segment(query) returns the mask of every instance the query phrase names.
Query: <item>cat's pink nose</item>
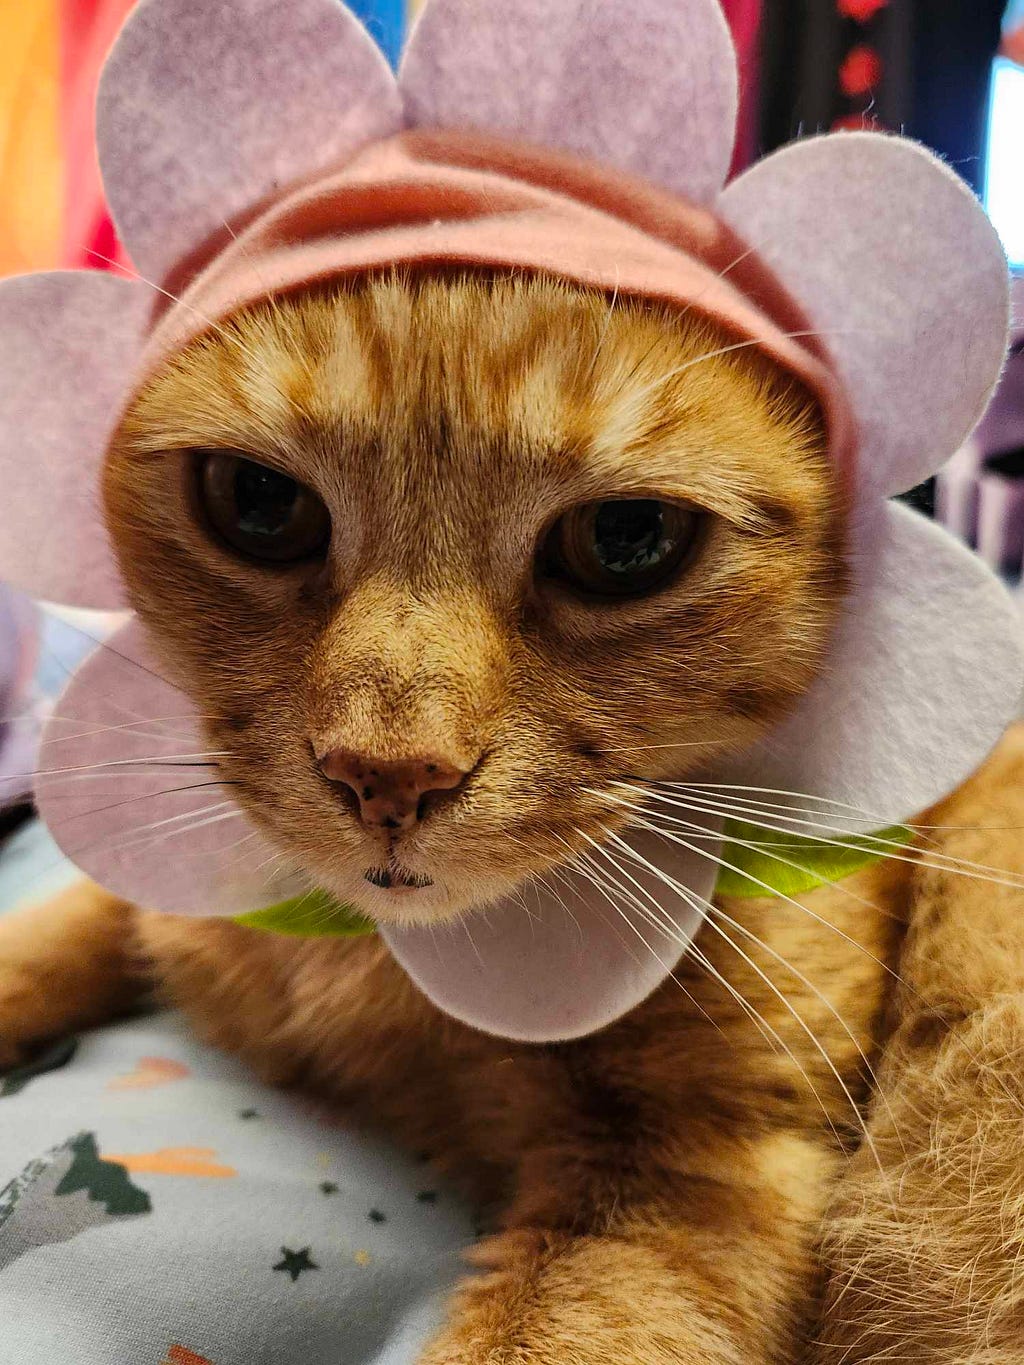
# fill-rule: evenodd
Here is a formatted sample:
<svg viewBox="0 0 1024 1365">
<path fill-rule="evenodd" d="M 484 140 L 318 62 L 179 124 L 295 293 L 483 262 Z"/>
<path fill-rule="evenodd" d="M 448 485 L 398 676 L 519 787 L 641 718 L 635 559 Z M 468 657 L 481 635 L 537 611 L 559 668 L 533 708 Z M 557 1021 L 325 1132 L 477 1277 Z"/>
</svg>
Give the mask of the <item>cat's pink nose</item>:
<svg viewBox="0 0 1024 1365">
<path fill-rule="evenodd" d="M 461 785 L 468 772 L 437 755 L 397 761 L 383 761 L 373 757 L 342 749 L 334 749 L 319 760 L 321 770 L 328 779 L 351 789 L 357 799 L 360 818 L 363 825 L 372 830 L 400 831 L 411 828 L 424 818 L 429 806 L 429 793 L 441 791 L 453 791 Z"/>
</svg>

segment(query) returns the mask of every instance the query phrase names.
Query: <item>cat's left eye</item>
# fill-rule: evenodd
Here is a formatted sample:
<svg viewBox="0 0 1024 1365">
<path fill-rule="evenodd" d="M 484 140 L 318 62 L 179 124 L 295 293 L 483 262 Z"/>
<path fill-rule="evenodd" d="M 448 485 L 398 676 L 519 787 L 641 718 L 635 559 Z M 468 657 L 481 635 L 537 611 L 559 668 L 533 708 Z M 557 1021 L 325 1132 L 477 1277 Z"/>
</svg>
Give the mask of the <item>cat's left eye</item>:
<svg viewBox="0 0 1024 1365">
<path fill-rule="evenodd" d="M 330 539 L 331 523 L 326 506 L 312 490 L 288 476 L 233 450 L 207 450 L 197 452 L 195 487 L 198 504 L 211 529 L 233 549 L 250 558 L 280 564 L 297 563 L 323 554 Z"/>
<path fill-rule="evenodd" d="M 544 549 L 543 566 L 545 570 L 585 595 L 622 598 L 643 595 L 663 585 L 680 570 L 696 547 L 703 520 L 701 511 L 679 503 L 650 499 L 617 499 L 580 505 L 563 515 L 549 533 Z"/>
</svg>

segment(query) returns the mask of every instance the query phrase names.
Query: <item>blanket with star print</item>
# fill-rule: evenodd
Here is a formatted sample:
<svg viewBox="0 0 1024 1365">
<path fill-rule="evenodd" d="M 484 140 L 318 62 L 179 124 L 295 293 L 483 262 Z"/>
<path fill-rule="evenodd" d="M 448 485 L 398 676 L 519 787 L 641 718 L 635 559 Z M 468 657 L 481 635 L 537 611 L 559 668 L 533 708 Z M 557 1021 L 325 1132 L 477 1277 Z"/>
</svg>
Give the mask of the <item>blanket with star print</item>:
<svg viewBox="0 0 1024 1365">
<path fill-rule="evenodd" d="M 474 1239 L 472 1215 L 433 1180 L 429 1163 L 358 1132 L 330 1126 L 287 1096 L 262 1088 L 240 1065 L 193 1040 L 175 1015 L 146 1016 L 57 1045 L 21 1071 L 0 1076 L 0 1359 L 7 1365 L 306 1365 L 411 1365 L 439 1318 L 445 1292 L 459 1273 L 459 1252 Z M 31 885 L 34 896 L 55 890 L 69 875 L 49 841 L 32 825 L 0 852 L 0 913 Z"/>
</svg>

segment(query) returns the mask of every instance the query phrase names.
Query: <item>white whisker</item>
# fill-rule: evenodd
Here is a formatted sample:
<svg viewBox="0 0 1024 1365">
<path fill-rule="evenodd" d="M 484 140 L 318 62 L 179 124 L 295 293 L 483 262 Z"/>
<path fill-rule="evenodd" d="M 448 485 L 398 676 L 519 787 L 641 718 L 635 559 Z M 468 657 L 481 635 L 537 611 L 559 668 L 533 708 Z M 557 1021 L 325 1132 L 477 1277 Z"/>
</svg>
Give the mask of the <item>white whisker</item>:
<svg viewBox="0 0 1024 1365">
<path fill-rule="evenodd" d="M 807 1036 L 825 1063 L 845 1096 L 881 1171 L 881 1163 L 859 1109 L 841 1074 L 817 1036 L 795 1008 L 769 978 L 738 945 L 732 944 L 733 948 L 761 978 Z M 705 912 L 705 923 L 713 923 L 706 916 L 706 912 L 714 907 L 711 902 L 682 886 L 666 873 L 641 855 L 617 834 L 610 833 L 610 842 L 651 871 L 690 903 L 701 908 Z M 705 851 L 680 839 L 675 839 L 678 843 L 703 857 L 718 861 Z M 712 924 L 716 930 L 731 943 L 721 926 Z"/>
<path fill-rule="evenodd" d="M 954 873 L 963 877 L 1024 891 L 1024 878 L 1014 878 L 1003 869 L 948 855 L 936 850 L 907 852 L 893 851 L 908 849 L 906 843 L 869 833 L 853 835 L 846 840 L 822 832 L 807 835 L 825 845 L 859 853 L 876 853 L 880 857 L 936 871 Z M 806 820 L 780 821 L 756 811 L 747 811 L 741 806 L 724 807 L 702 797 L 699 804 L 665 796 L 654 790 L 627 783 L 618 783 L 648 799 L 654 799 L 669 805 L 677 805 L 691 812 L 722 815 L 731 814 L 755 824 L 769 832 L 794 835 L 793 824 L 800 824 L 819 831 L 827 831 L 829 826 Z M 860 842 L 849 842 L 855 838 Z"/>
</svg>

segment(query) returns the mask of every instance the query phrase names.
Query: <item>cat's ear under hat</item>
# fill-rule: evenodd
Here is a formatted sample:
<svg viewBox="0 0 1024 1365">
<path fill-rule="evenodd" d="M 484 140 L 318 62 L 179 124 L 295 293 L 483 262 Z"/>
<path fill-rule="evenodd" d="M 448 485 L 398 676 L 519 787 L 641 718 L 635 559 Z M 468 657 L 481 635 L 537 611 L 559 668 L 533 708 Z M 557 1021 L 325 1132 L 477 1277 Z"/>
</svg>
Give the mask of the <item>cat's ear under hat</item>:
<svg viewBox="0 0 1024 1365">
<path fill-rule="evenodd" d="M 517 0 L 429 0 L 410 35 L 398 76 L 411 126 L 482 131 L 566 151 L 645 178 L 701 204 L 711 204 L 725 180 L 733 150 L 737 111 L 737 67 L 730 32 L 716 0 Z"/>
</svg>

